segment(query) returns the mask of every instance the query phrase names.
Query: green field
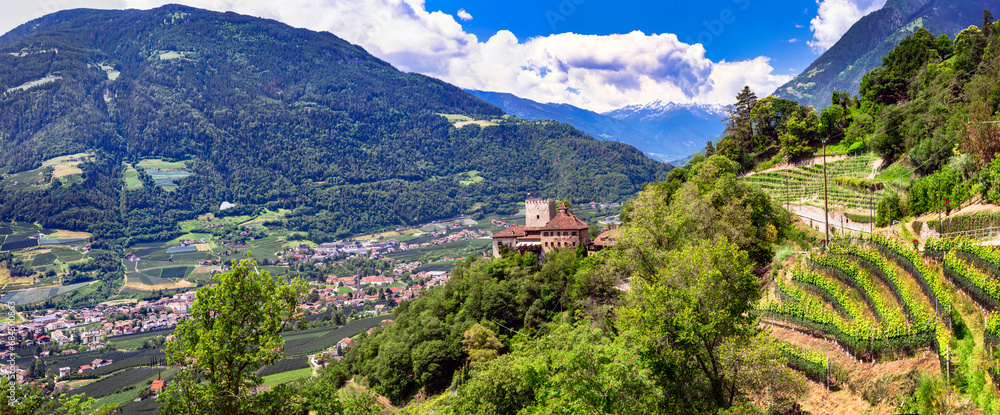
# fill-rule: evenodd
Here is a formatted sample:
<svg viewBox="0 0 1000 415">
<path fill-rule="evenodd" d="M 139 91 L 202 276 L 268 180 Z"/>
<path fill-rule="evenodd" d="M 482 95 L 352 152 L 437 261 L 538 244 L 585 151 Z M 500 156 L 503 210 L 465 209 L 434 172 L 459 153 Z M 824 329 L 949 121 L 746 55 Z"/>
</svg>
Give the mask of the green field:
<svg viewBox="0 0 1000 415">
<path fill-rule="evenodd" d="M 351 321 L 341 328 L 331 327 L 321 327 L 293 333 L 284 336 L 286 340 L 284 354 L 288 356 L 303 355 L 318 352 L 334 346 L 337 342 L 346 337 L 353 337 L 370 328 L 378 326 L 382 320 L 391 319 L 391 316 L 381 316 Z"/>
<path fill-rule="evenodd" d="M 174 181 L 193 174 L 179 170 L 186 167 L 186 161 L 174 162 L 170 162 L 159 159 L 147 159 L 141 161 L 133 166 L 127 165 L 124 177 L 126 187 L 130 189 L 137 189 L 142 187 L 142 184 L 138 177 L 138 173 L 137 169 L 142 169 L 153 178 L 154 182 L 168 191 L 172 191 L 176 186 Z"/>
<path fill-rule="evenodd" d="M 473 170 L 468 172 L 458 175 L 460 185 L 466 186 L 481 182 L 485 180 L 484 178 L 480 176 L 480 171 Z"/>
<path fill-rule="evenodd" d="M 13 302 L 18 305 L 37 303 L 81 288 L 90 284 L 88 282 L 84 282 L 76 284 L 54 288 L 34 289 L 9 293 L 0 298 L 1 303 Z"/>
<path fill-rule="evenodd" d="M 299 369 L 267 376 L 264 377 L 263 386 L 272 386 L 280 384 L 289 383 L 298 380 L 308 378 L 312 376 L 312 368 L 302 368 L 304 369 Z"/>
<path fill-rule="evenodd" d="M 32 267 L 39 267 L 53 265 L 56 259 L 57 259 L 57 255 L 51 252 L 46 252 L 35 256 L 32 262 Z"/>
</svg>

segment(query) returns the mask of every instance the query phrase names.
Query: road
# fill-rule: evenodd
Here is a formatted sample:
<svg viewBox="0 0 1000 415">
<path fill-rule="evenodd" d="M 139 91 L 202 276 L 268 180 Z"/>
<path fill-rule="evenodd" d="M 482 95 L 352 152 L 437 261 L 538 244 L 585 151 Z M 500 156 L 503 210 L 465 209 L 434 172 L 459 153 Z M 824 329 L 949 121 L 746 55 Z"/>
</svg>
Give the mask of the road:
<svg viewBox="0 0 1000 415">
<path fill-rule="evenodd" d="M 805 223 L 809 224 L 811 219 L 813 228 L 817 228 L 820 232 L 824 232 L 824 228 L 826 223 L 822 209 L 817 208 L 810 206 L 799 206 L 791 205 L 790 212 L 802 218 Z M 870 232 L 871 228 L 871 224 L 862 224 L 851 221 L 842 212 L 830 210 L 830 224 L 831 230 L 838 229 L 844 229 L 850 232 Z"/>
</svg>

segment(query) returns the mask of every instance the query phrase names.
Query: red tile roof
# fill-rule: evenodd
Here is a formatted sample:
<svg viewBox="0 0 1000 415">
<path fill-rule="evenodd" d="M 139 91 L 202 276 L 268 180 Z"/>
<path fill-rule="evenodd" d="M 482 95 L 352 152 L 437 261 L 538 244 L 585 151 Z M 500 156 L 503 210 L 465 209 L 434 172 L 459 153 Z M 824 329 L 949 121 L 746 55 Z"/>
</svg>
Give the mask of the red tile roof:
<svg viewBox="0 0 1000 415">
<path fill-rule="evenodd" d="M 524 225 L 515 225 L 500 232 L 493 235 L 493 238 L 501 238 L 520 237 L 525 236 L 525 232 L 526 228 Z"/>
<path fill-rule="evenodd" d="M 160 391 L 164 388 L 165 382 L 164 380 L 154 380 L 151 385 L 150 390 L 155 391 Z"/>
<path fill-rule="evenodd" d="M 616 240 L 620 235 L 619 228 L 615 228 L 604 232 L 597 236 L 594 241 L 595 246 L 609 247 L 614 245 Z"/>
<path fill-rule="evenodd" d="M 574 215 L 565 211 L 564 205 L 561 205 L 560 212 L 541 229 L 546 230 L 580 230 L 590 228 L 587 224 Z"/>
</svg>

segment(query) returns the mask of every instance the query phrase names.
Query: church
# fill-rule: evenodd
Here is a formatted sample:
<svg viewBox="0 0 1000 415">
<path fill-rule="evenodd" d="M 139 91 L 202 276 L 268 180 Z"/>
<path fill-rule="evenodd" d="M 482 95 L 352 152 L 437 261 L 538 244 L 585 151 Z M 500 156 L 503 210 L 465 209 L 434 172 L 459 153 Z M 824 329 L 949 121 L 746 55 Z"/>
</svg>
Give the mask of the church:
<svg viewBox="0 0 1000 415">
<path fill-rule="evenodd" d="M 581 244 L 586 247 L 590 244 L 589 226 L 570 212 L 568 208 L 564 203 L 560 203 L 557 207 L 554 199 L 529 198 L 525 202 L 526 220 L 525 225 L 516 225 L 493 235 L 493 257 L 501 257 L 501 246 L 506 246 L 509 250 L 521 253 L 534 252 L 541 258 L 547 253 L 556 249 L 574 249 Z"/>
</svg>

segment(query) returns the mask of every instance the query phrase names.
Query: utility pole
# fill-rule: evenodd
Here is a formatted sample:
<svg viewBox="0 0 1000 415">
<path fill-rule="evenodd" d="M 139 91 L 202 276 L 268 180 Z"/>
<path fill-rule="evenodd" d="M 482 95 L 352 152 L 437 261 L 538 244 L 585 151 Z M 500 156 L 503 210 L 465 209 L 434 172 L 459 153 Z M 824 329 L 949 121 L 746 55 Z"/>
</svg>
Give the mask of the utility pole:
<svg viewBox="0 0 1000 415">
<path fill-rule="evenodd" d="M 828 206 L 827 183 L 827 176 L 826 153 L 826 146 L 827 140 L 825 139 L 822 141 L 823 145 L 823 172 L 824 200 L 824 204 L 825 224 L 826 245 L 824 248 L 828 247 L 830 243 L 829 228 L 829 215 Z"/>
<path fill-rule="evenodd" d="M 939 220 L 938 225 L 939 237 L 943 237 L 942 230 L 942 226 L 941 203 L 942 196 L 941 191 L 941 183 L 940 178 L 936 178 L 938 179 L 934 179 L 937 181 L 939 185 L 938 198 L 938 206 Z"/>
</svg>

